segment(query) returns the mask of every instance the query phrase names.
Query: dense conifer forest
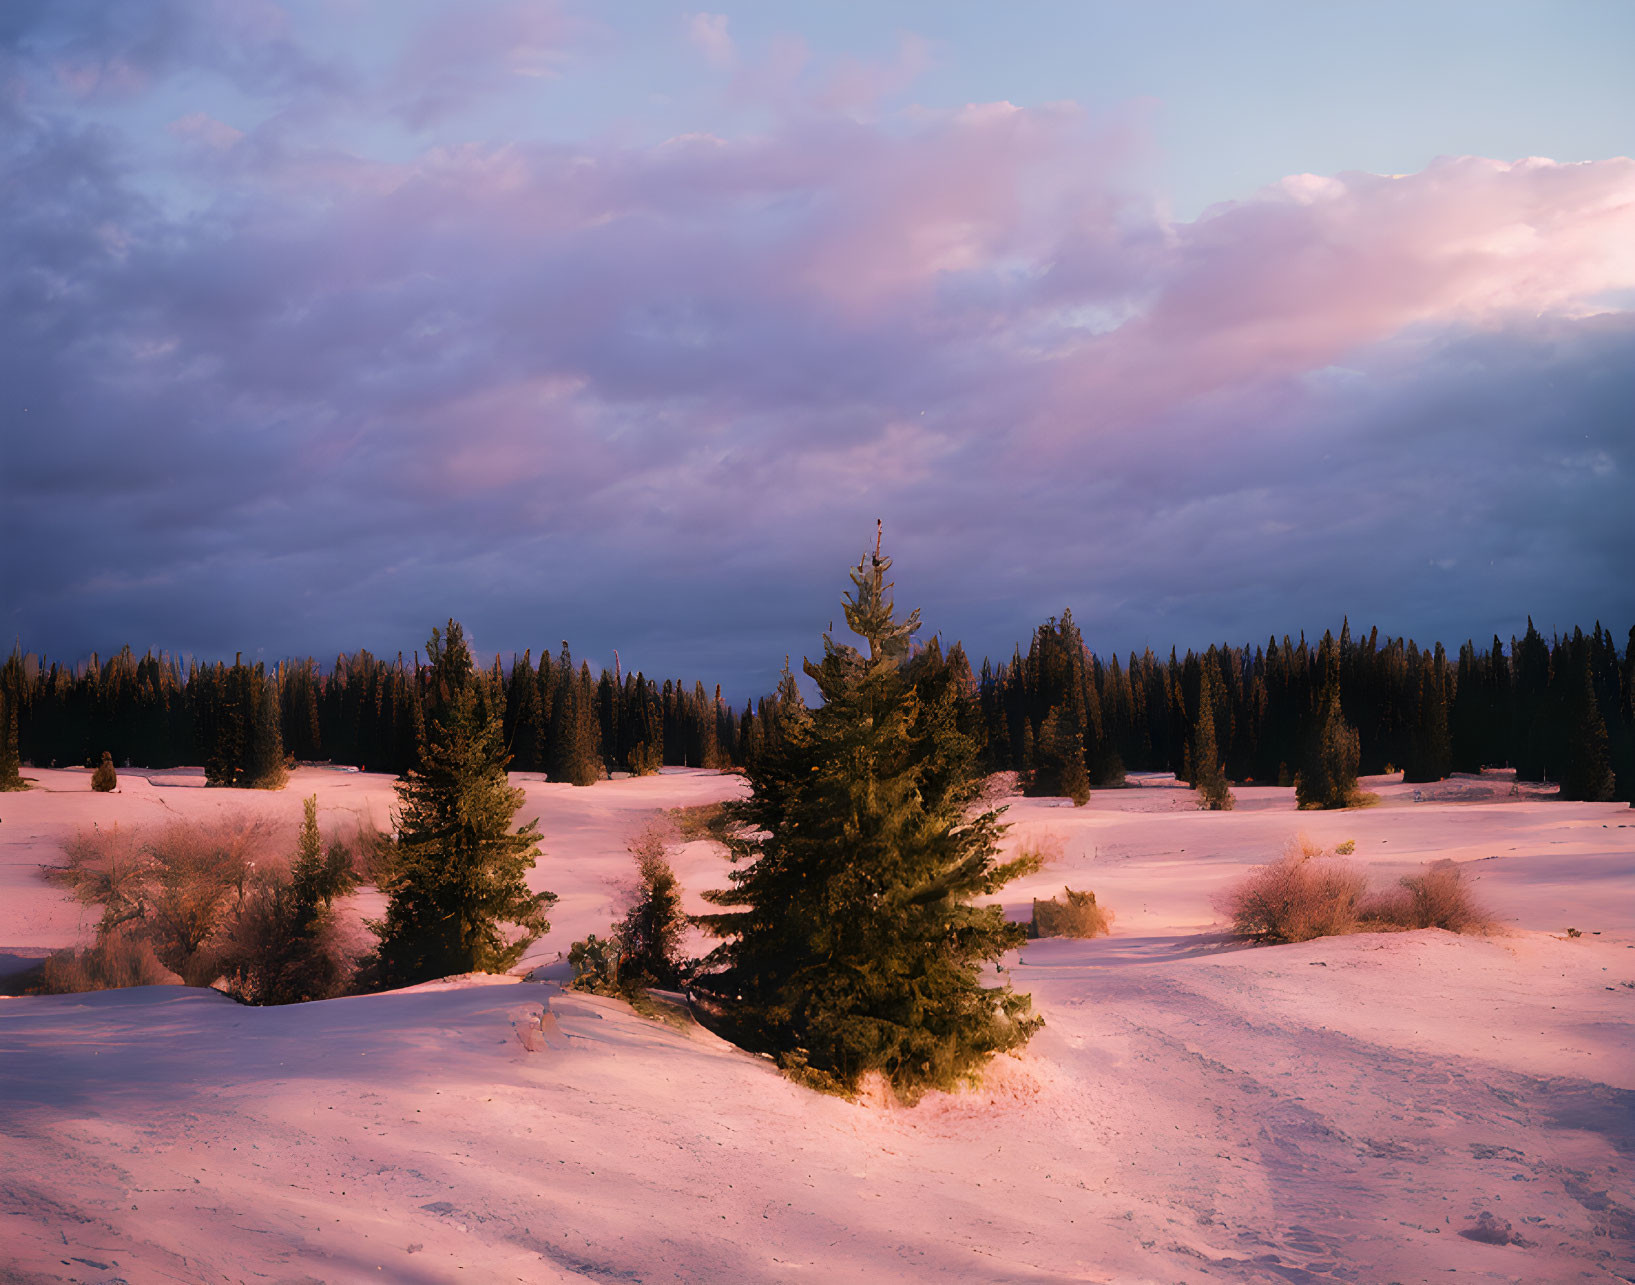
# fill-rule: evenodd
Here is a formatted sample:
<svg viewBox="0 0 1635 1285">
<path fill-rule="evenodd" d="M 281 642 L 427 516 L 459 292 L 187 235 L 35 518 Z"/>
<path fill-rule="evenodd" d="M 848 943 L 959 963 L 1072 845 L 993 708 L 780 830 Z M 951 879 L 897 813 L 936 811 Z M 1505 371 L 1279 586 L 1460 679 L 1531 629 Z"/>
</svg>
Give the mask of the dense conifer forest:
<svg viewBox="0 0 1635 1285">
<path fill-rule="evenodd" d="M 1213 783 L 1212 765 L 1193 763 L 1204 699 L 1210 707 L 1204 730 L 1229 781 L 1291 784 L 1319 752 L 1326 719 L 1329 746 L 1354 754 L 1353 775 L 1402 769 L 1408 781 L 1432 781 L 1485 766 L 1514 766 L 1521 781 L 1558 783 L 1567 799 L 1635 799 L 1635 628 L 1621 651 L 1602 626 L 1545 639 L 1530 623 L 1523 638 L 1460 646 L 1457 655 L 1399 638 L 1325 634 L 1319 642 L 1270 638 L 1265 646 L 1213 646 L 1202 653 L 1098 657 L 1088 649 L 1069 611 L 1037 628 L 1026 650 L 974 671 L 961 645 L 927 644 L 957 679 L 961 725 L 979 745 L 986 769 L 1019 771 L 1028 792 L 1084 798 L 1088 789 L 1119 783 L 1125 771 L 1170 770 L 1191 782 Z M 278 785 L 285 760 L 326 761 L 399 775 L 413 765 L 425 725 L 432 670 L 420 657 L 385 660 L 365 651 L 339 656 L 327 670 L 314 662 L 203 664 L 125 650 L 73 666 L 15 651 L 0 670 L 0 763 L 97 765 L 106 751 L 119 766 L 203 765 L 213 785 Z M 547 772 L 551 778 L 587 785 L 610 771 L 652 772 L 662 765 L 741 767 L 778 740 L 780 725 L 801 696 L 788 672 L 776 692 L 735 710 L 715 687 L 605 669 L 595 673 L 563 643 L 559 653 L 496 659 L 478 675 L 477 701 L 501 714 L 512 770 Z"/>
</svg>

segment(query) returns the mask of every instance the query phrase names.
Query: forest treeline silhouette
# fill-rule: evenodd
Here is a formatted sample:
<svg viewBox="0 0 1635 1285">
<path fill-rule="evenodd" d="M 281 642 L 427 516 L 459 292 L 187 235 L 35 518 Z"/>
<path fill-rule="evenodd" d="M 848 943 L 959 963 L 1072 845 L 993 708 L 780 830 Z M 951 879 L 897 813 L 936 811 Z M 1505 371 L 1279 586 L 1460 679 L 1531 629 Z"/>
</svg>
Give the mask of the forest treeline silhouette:
<svg viewBox="0 0 1635 1285">
<path fill-rule="evenodd" d="M 1292 784 L 1334 704 L 1355 742 L 1355 771 L 1368 775 L 1399 767 L 1408 781 L 1430 781 L 1487 766 L 1513 766 L 1520 781 L 1559 781 L 1563 798 L 1635 799 L 1635 627 L 1622 652 L 1602 626 L 1545 639 L 1531 623 L 1521 639 L 1460 646 L 1457 656 L 1404 639 L 1326 633 L 1319 642 L 1270 638 L 1265 646 L 1213 646 L 1201 653 L 1098 657 L 1088 649 L 1069 611 L 1037 627 L 1026 650 L 974 670 L 960 644 L 926 643 L 955 676 L 959 725 L 977 744 L 986 770 L 1016 770 L 1029 793 L 1083 796 L 1090 787 L 1117 784 L 1126 771 L 1170 771 L 1195 784 L 1213 765 L 1192 763 L 1203 713 L 1224 774 L 1234 782 Z M 414 765 L 424 729 L 432 667 L 422 660 L 344 653 L 326 670 L 313 661 L 200 664 L 126 649 L 76 665 L 49 662 L 16 649 L 0 669 L 0 778 L 14 777 L 20 764 L 95 766 L 106 751 L 116 763 L 155 768 L 202 764 L 212 785 L 277 785 L 288 760 L 328 762 L 399 775 Z M 608 669 L 595 672 L 563 643 L 557 655 L 524 653 L 477 671 L 476 701 L 501 717 L 511 768 L 587 785 L 612 771 L 651 772 L 662 766 L 743 767 L 773 742 L 799 689 L 787 669 L 777 691 L 735 710 L 715 687 Z"/>
</svg>

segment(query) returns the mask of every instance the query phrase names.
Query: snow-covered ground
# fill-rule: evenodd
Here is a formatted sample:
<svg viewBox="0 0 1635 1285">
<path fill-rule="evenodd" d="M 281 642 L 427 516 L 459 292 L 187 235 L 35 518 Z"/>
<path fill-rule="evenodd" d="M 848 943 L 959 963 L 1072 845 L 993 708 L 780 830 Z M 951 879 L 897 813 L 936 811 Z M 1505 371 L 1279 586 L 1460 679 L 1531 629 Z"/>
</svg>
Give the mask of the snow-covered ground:
<svg viewBox="0 0 1635 1285">
<path fill-rule="evenodd" d="M 1048 1024 L 1020 1058 L 998 1060 L 980 1091 L 930 1098 L 914 1109 L 816 1096 L 706 1032 L 645 1021 L 617 1003 L 515 978 L 456 979 L 407 991 L 282 1009 L 245 1009 L 210 991 L 169 988 L 0 1001 L 0 1281 L 882 1281 L 1635 1281 L 1635 811 L 1510 795 L 1508 779 L 1487 777 L 1418 788 L 1376 779 L 1377 807 L 1339 813 L 1295 813 L 1290 790 L 1241 788 L 1237 812 L 1205 815 L 1163 777 L 1071 809 L 1052 800 L 1012 800 L 1008 846 L 1032 841 L 1057 854 L 1044 871 L 1004 893 L 1013 918 L 1064 885 L 1092 889 L 1118 916 L 1111 939 L 1031 943 L 1006 963 Z M 282 794 L 199 790 L 198 775 L 122 772 L 119 794 L 92 795 L 87 771 L 34 771 L 38 789 L 0 797 L 0 963 L 85 939 L 95 918 L 38 878 L 69 833 L 90 823 L 139 826 L 233 810 L 263 813 L 294 829 L 302 795 L 318 791 L 324 826 L 389 822 L 391 779 L 302 768 Z M 1429 931 L 1242 949 L 1223 935 L 1215 895 L 1301 829 L 1325 845 L 1349 839 L 1381 884 L 1441 855 L 1463 862 L 1505 930 L 1485 940 Z M 631 870 L 624 843 L 653 810 L 732 796 L 738 780 L 695 771 L 580 789 L 519 777 L 546 837 L 534 883 L 560 894 L 551 932 L 529 955 L 537 977 L 558 977 L 568 942 L 608 926 Z M 691 843 L 674 862 L 690 894 L 722 883 L 727 862 L 707 843 Z M 1490 1244 L 1464 1237 L 1485 1211 L 1528 1244 Z"/>
</svg>

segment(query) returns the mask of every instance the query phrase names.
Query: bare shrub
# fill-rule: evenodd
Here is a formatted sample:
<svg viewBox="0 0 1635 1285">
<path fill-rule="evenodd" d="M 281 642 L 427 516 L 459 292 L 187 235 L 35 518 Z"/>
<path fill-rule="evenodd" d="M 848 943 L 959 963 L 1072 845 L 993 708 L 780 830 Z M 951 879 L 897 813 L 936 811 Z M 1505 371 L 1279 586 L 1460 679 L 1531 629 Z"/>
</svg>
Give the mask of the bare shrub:
<svg viewBox="0 0 1635 1285">
<path fill-rule="evenodd" d="M 1034 831 L 1027 834 L 1019 843 L 1017 860 L 1026 863 L 1025 871 L 1029 873 L 1061 860 L 1064 854 L 1064 842 L 1060 835 L 1052 831 Z"/>
<path fill-rule="evenodd" d="M 1492 928 L 1492 918 L 1475 903 L 1471 889 L 1464 881 L 1461 869 L 1454 861 L 1444 859 L 1428 864 L 1418 874 L 1403 877 L 1396 888 L 1368 898 L 1361 908 L 1361 916 L 1368 924 L 1407 929 L 1439 928 L 1455 932 L 1485 932 Z"/>
<path fill-rule="evenodd" d="M 1328 851 L 1302 830 L 1285 842 L 1283 857 L 1297 856 L 1304 859 L 1310 859 L 1324 856 Z"/>
<path fill-rule="evenodd" d="M 332 829 L 327 840 L 328 850 L 332 853 L 338 851 L 344 853 L 352 885 L 367 884 L 379 887 L 388 874 L 392 852 L 392 840 L 389 834 L 380 830 L 373 822 L 361 816 L 355 816 L 349 827 Z"/>
<path fill-rule="evenodd" d="M 990 774 L 982 781 L 976 802 L 985 807 L 997 806 L 1005 800 L 1021 793 L 1020 775 L 1016 772 L 1007 770 Z"/>
<path fill-rule="evenodd" d="M 35 994 L 63 994 L 141 986 L 178 984 L 181 979 L 162 965 L 147 940 L 129 933 L 116 931 L 102 935 L 95 946 L 79 951 L 69 950 L 57 952 L 44 960 L 29 993 Z"/>
<path fill-rule="evenodd" d="M 1110 933 L 1113 916 L 1112 910 L 1098 905 L 1094 892 L 1064 888 L 1065 899 L 1033 900 L 1029 936 L 1034 938 L 1057 937 L 1090 938 Z"/>
<path fill-rule="evenodd" d="M 212 948 L 231 911 L 242 901 L 256 866 L 277 859 L 270 845 L 271 829 L 265 822 L 237 818 L 204 825 L 179 823 L 165 827 L 147 846 L 155 865 L 146 919 L 148 935 L 161 962 L 179 974 L 188 985 L 207 986 L 220 974 Z"/>
<path fill-rule="evenodd" d="M 242 902 L 256 863 L 276 862 L 271 826 L 261 821 L 227 819 L 208 824 L 173 823 L 140 843 L 134 833 L 116 826 L 79 832 L 65 844 L 66 863 L 46 872 L 48 880 L 69 886 L 82 903 L 103 905 L 98 941 L 123 931 L 146 942 L 161 963 L 191 985 L 208 985 L 219 974 L 211 948 L 235 907 Z"/>
<path fill-rule="evenodd" d="M 1346 862 L 1327 855 L 1303 833 L 1290 840 L 1279 860 L 1253 869 L 1225 893 L 1221 906 L 1231 918 L 1235 932 L 1271 943 L 1296 942 L 1353 931 L 1357 927 L 1359 908 L 1367 888 L 1366 876 Z"/>
<path fill-rule="evenodd" d="M 64 845 L 65 864 L 44 870 L 47 881 L 68 887 L 82 904 L 104 906 L 100 932 L 107 932 L 124 923 L 141 918 L 153 872 L 153 857 L 137 844 L 134 832 L 114 824 L 105 829 L 97 826 L 75 833 Z"/>
<path fill-rule="evenodd" d="M 707 838 L 725 844 L 733 828 L 733 817 L 729 805 L 723 801 L 669 809 L 668 815 L 673 825 L 675 834 L 683 843 Z"/>
</svg>

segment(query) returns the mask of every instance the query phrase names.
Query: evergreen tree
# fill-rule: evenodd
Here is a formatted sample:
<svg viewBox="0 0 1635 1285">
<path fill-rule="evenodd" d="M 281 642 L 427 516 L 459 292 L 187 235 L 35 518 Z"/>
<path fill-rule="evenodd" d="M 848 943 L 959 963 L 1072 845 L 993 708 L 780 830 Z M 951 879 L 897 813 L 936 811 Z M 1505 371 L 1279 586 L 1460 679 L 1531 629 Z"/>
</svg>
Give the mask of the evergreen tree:
<svg viewBox="0 0 1635 1285">
<path fill-rule="evenodd" d="M 1518 781 L 1545 781 L 1553 771 L 1559 774 L 1559 767 L 1550 761 L 1549 696 L 1551 661 L 1549 650 L 1529 616 L 1527 631 L 1520 643 L 1513 642 L 1511 650 L 1513 675 L 1510 689 L 1512 697 L 1516 771 Z"/>
<path fill-rule="evenodd" d="M 1075 807 L 1082 806 L 1089 801 L 1091 793 L 1089 774 L 1086 768 L 1083 739 L 1068 710 L 1052 709 L 1041 725 L 1035 755 L 1035 766 L 1025 793 L 1036 796 L 1061 796 L 1071 799 Z"/>
<path fill-rule="evenodd" d="M 1437 644 L 1434 656 L 1423 654 L 1413 681 L 1415 710 L 1408 740 L 1408 751 L 1404 760 L 1404 782 L 1430 782 L 1444 779 L 1452 769 L 1452 748 L 1448 711 L 1446 659 L 1441 644 Z"/>
<path fill-rule="evenodd" d="M 694 985 L 723 1005 L 740 1039 L 773 1052 L 785 1069 L 823 1087 L 851 1092 L 865 1073 L 880 1072 L 905 1099 L 973 1077 L 992 1054 L 1022 1045 L 1041 1023 L 1028 1015 L 1029 997 L 982 985 L 982 965 L 1023 942 L 1024 928 L 1007 923 L 999 906 L 972 906 L 969 899 L 995 892 L 1031 863 L 995 864 L 999 814 L 974 811 L 979 785 L 975 745 L 960 732 L 952 693 L 926 702 L 908 676 L 909 641 L 919 626 L 918 613 L 896 620 L 885 576 L 891 564 L 877 544 L 852 573 L 855 589 L 845 603 L 846 624 L 869 644 L 867 656 L 824 635 L 824 660 L 804 666 L 824 697 L 820 709 L 787 719 L 779 748 L 761 755 L 748 771 L 751 795 L 735 809 L 734 859 L 752 861 L 709 899 L 737 910 L 701 917 L 703 925 L 726 939 L 706 963 L 715 970 Z"/>
<path fill-rule="evenodd" d="M 1360 751 L 1358 733 L 1344 719 L 1341 705 L 1338 665 L 1325 637 L 1326 663 L 1324 667 L 1324 683 L 1318 697 L 1301 767 L 1296 779 L 1296 800 L 1300 807 L 1330 809 L 1346 807 L 1355 802 Z"/>
<path fill-rule="evenodd" d="M 1600 802 L 1611 801 L 1615 796 L 1615 781 L 1611 766 L 1608 730 L 1597 700 L 1592 680 L 1588 644 L 1580 637 L 1574 640 L 1572 665 L 1577 675 L 1569 701 L 1569 727 L 1559 793 L 1562 799 Z"/>
<path fill-rule="evenodd" d="M 530 649 L 525 651 L 520 661 L 514 660 L 507 691 L 506 735 L 511 757 L 509 765 L 511 770 L 533 772 L 541 769 L 538 751 L 542 735 L 539 701 L 538 677 L 532 663 Z"/>
<path fill-rule="evenodd" d="M 29 787 L 21 775 L 19 753 L 18 718 L 15 696 L 4 685 L 0 685 L 0 791 L 13 791 L 24 790 Z"/>
<path fill-rule="evenodd" d="M 266 675 L 258 664 L 247 678 L 253 703 L 247 757 L 243 775 L 250 788 L 274 790 L 283 789 L 288 779 L 280 728 L 278 693 L 276 683 Z"/>
<path fill-rule="evenodd" d="M 198 706 L 198 741 L 203 748 L 206 783 L 211 786 L 232 787 L 243 785 L 243 763 L 248 732 L 248 720 L 243 701 L 242 683 L 238 682 L 243 666 L 237 659 L 231 672 L 220 663 L 201 672 L 202 691 Z"/>
<path fill-rule="evenodd" d="M 240 908 L 232 942 L 219 962 L 232 994 L 243 1002 L 255 1004 L 297 1003 L 332 997 L 343 988 L 350 965 L 334 937 L 333 901 L 353 886 L 346 851 L 338 845 L 324 852 L 317 821 L 317 795 L 303 799 L 304 819 L 288 874 L 265 877 Z"/>
<path fill-rule="evenodd" d="M 428 649 L 431 667 L 427 728 L 418 763 L 398 783 L 397 837 L 384 887 L 389 899 L 384 920 L 370 924 L 380 938 L 373 969 L 380 985 L 399 986 L 470 971 L 502 972 L 515 963 L 529 944 L 549 929 L 545 914 L 555 895 L 529 891 L 525 877 L 537 858 L 540 834 L 534 821 L 513 833 L 510 826 L 526 795 L 508 785 L 502 720 L 497 713 L 482 717 L 477 683 L 460 625 L 450 620 L 446 640 L 434 628 Z M 514 925 L 521 934 L 506 933 L 503 925 Z"/>
<path fill-rule="evenodd" d="M 569 782 L 576 786 L 589 786 L 601 780 L 603 772 L 599 723 L 596 706 L 595 689 L 587 664 L 582 664 L 577 674 L 573 668 L 568 644 L 564 641 L 557 671 L 557 689 L 553 711 L 551 738 L 554 753 L 549 772 L 551 780 Z"/>
<path fill-rule="evenodd" d="M 630 851 L 636 863 L 639 879 L 639 891 L 614 935 L 619 952 L 617 981 L 624 988 L 655 987 L 674 988 L 681 979 L 680 959 L 682 942 L 687 928 L 687 916 L 682 912 L 679 883 L 668 859 L 668 846 L 663 832 L 651 827 L 632 844 Z"/>
<path fill-rule="evenodd" d="M 1235 799 L 1228 785 L 1216 743 L 1214 714 L 1215 698 L 1214 665 L 1205 664 L 1201 676 L 1198 719 L 1192 743 L 1191 764 L 1194 778 L 1192 783 L 1197 791 L 1201 805 L 1208 810 L 1231 810 L 1235 805 Z"/>
<path fill-rule="evenodd" d="M 91 786 L 95 792 L 113 792 L 117 786 L 117 773 L 110 752 L 104 751 L 99 764 L 93 772 Z"/>
</svg>

